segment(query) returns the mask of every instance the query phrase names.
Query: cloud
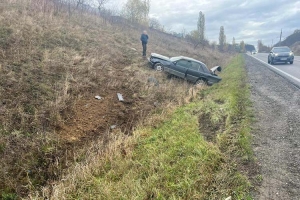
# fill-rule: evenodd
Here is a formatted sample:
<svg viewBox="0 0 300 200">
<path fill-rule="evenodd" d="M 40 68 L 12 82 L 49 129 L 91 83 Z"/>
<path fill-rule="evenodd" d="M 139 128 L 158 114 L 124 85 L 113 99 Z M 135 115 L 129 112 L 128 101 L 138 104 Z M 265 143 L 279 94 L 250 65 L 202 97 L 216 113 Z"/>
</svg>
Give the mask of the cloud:
<svg viewBox="0 0 300 200">
<path fill-rule="evenodd" d="M 288 37 L 295 29 L 299 29 L 300 9 L 300 0 L 289 0 L 291 1 L 281 0 L 264 1 L 258 0 L 244 0 L 240 1 L 234 0 L 200 0 L 152 0 L 151 5 L 150 16 L 157 19 L 166 27 L 170 28 L 172 31 L 181 32 L 184 27 L 188 32 L 197 29 L 197 22 L 199 11 L 201 11 L 205 14 L 206 22 L 206 37 L 211 41 L 218 41 L 220 26 L 224 26 L 227 39 L 229 43 L 234 36 L 237 42 L 243 40 L 247 43 L 256 45 L 258 40 L 262 40 L 264 44 L 269 45 L 278 41 L 281 28 L 283 31 L 283 36 Z M 120 5 L 126 2 L 126 0 L 114 0 L 115 5 Z"/>
</svg>

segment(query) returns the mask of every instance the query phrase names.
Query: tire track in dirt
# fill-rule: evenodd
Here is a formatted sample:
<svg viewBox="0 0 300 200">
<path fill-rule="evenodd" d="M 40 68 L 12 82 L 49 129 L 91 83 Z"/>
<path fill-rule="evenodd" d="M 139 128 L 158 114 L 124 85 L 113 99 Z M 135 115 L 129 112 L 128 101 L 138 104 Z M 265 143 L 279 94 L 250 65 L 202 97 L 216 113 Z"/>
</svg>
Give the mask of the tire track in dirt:
<svg viewBox="0 0 300 200">
<path fill-rule="evenodd" d="M 245 60 L 249 83 L 251 87 L 251 99 L 253 103 L 255 115 L 257 120 L 255 124 L 255 130 L 253 134 L 253 145 L 255 156 L 257 157 L 262 177 L 262 182 L 255 195 L 255 199 L 268 200 L 281 200 L 300 199 L 300 90 L 286 80 L 269 69 L 260 62 L 250 57 L 245 55 Z"/>
</svg>

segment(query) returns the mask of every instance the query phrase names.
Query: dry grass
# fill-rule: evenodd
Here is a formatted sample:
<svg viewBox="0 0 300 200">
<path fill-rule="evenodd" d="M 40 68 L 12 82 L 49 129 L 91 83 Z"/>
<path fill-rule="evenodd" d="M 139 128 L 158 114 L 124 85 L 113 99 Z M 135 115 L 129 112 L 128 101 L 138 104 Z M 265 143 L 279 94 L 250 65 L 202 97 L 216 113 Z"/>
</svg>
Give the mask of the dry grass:
<svg viewBox="0 0 300 200">
<path fill-rule="evenodd" d="M 86 115 L 80 112 L 78 107 L 79 103 L 89 100 L 97 94 L 102 94 L 107 97 L 121 90 L 131 102 L 122 109 L 129 112 L 130 120 L 122 119 L 123 124 L 120 130 L 130 132 L 140 122 L 153 123 L 143 119 L 150 114 L 157 112 L 164 113 L 166 108 L 178 106 L 193 100 L 195 93 L 192 85 L 181 80 L 167 78 L 166 74 L 158 74 L 147 68 L 147 64 L 140 56 L 141 45 L 139 39 L 142 28 L 133 28 L 108 23 L 97 16 L 75 10 L 69 15 L 62 7 L 57 7 L 49 1 L 39 0 L 30 1 L 24 0 L 5 0 L 0 3 L 0 129 L 0 192 L 4 195 L 16 194 L 20 196 L 26 196 L 29 191 L 37 190 L 42 185 L 48 184 L 52 181 L 60 179 L 65 170 L 77 162 L 84 160 L 84 154 L 89 151 L 84 146 L 99 137 L 101 142 L 106 134 L 107 129 L 98 131 L 96 135 L 89 136 L 93 129 L 98 130 L 98 125 L 95 123 L 77 133 L 75 129 L 68 129 L 72 138 L 74 134 L 78 138 L 74 143 L 59 133 L 66 128 L 74 127 L 73 119 L 79 119 L 88 115 L 91 110 L 85 110 Z M 212 66 L 225 63 L 228 56 L 211 50 L 207 48 L 203 50 L 195 49 L 189 44 L 182 40 L 149 30 L 150 39 L 148 51 L 169 55 L 184 55 L 193 57 L 201 60 Z M 108 102 L 106 116 L 111 110 L 115 110 L 105 124 L 111 124 L 114 119 L 124 115 L 118 111 L 122 106 L 116 107 L 117 103 Z M 155 77 L 159 82 L 159 87 L 147 81 L 149 77 Z M 154 126 L 162 119 L 156 116 Z M 135 51 L 130 48 L 139 49 Z"/>
<path fill-rule="evenodd" d="M 249 93 L 245 81 L 242 57 L 235 58 L 223 74 L 226 79 L 216 87 L 201 89 L 202 99 L 182 106 L 174 111 L 174 106 L 169 106 L 159 112 L 154 113 L 147 120 L 147 124 L 143 123 L 138 126 L 131 136 L 126 135 L 120 131 L 106 132 L 111 142 L 107 144 L 100 140 L 94 142 L 89 149 L 85 162 L 78 163 L 59 181 L 50 186 L 43 187 L 42 194 L 34 194 L 28 199 L 159 199 L 224 199 L 230 195 L 234 199 L 252 199 L 249 194 L 250 186 L 247 178 L 249 171 L 244 166 L 251 164 L 252 154 L 249 137 L 249 123 L 251 123 L 251 114 L 248 97 Z M 204 137 L 208 131 L 216 139 L 208 140 Z M 242 170 L 238 169 L 243 166 Z"/>
</svg>

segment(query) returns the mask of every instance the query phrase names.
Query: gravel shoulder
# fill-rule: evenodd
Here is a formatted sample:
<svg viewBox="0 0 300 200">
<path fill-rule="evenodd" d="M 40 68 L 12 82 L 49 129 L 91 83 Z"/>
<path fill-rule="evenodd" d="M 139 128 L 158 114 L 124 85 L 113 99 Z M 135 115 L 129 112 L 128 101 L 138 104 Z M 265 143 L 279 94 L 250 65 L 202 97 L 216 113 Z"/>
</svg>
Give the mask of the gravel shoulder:
<svg viewBox="0 0 300 200">
<path fill-rule="evenodd" d="M 245 60 L 249 83 L 251 87 L 251 98 L 253 105 L 256 119 L 255 128 L 253 134 L 253 149 L 261 170 L 262 180 L 261 186 L 258 189 L 255 199 L 267 200 L 284 199 L 300 199 L 300 90 L 289 82 L 266 67 L 265 65 L 249 56 L 245 55 Z"/>
</svg>

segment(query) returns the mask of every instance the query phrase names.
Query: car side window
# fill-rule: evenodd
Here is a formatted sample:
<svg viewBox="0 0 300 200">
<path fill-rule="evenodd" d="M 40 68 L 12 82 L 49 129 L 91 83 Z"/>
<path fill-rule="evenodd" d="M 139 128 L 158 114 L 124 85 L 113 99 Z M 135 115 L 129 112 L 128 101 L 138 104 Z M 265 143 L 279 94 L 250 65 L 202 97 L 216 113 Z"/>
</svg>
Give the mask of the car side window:
<svg viewBox="0 0 300 200">
<path fill-rule="evenodd" d="M 177 62 L 176 66 L 177 65 L 188 68 L 190 67 L 191 63 L 186 60 L 181 60 L 177 61 Z"/>
<path fill-rule="evenodd" d="M 191 62 L 191 64 L 192 64 L 190 68 L 193 70 L 198 71 L 202 71 L 202 70 L 199 63 L 195 62 Z"/>
</svg>

